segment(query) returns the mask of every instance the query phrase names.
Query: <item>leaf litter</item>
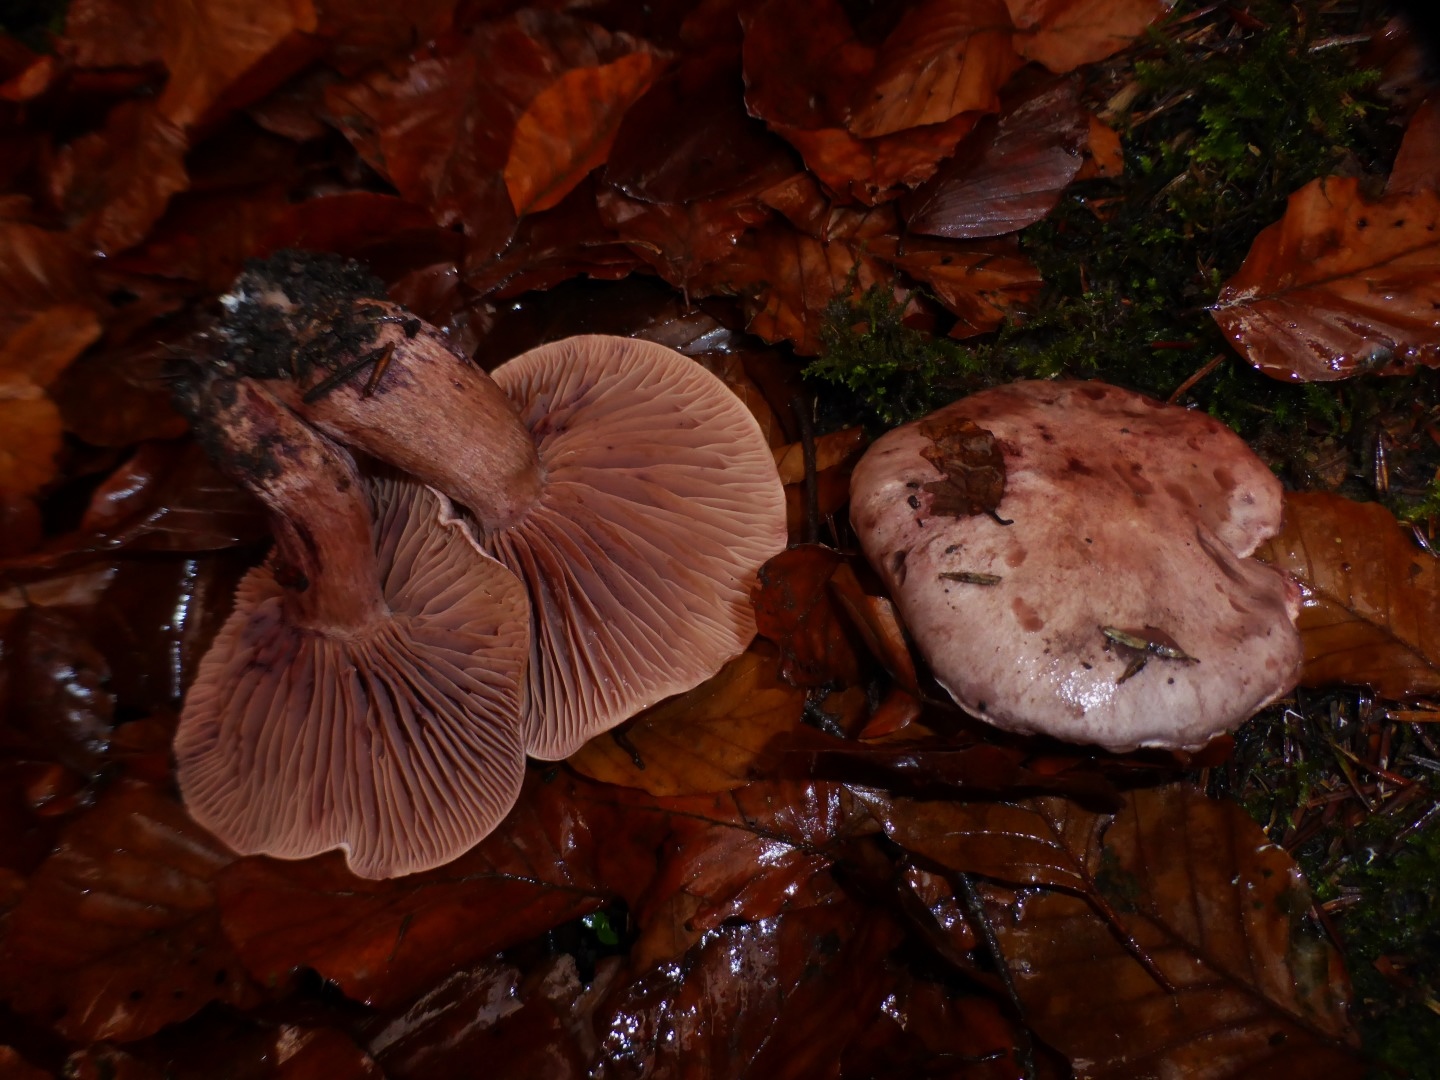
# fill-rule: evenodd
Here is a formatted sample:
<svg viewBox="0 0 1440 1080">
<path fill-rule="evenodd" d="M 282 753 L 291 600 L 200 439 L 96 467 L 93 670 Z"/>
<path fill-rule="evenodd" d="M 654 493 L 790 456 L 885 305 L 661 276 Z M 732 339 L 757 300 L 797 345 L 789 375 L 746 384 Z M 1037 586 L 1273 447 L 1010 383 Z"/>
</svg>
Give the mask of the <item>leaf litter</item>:
<svg viewBox="0 0 1440 1080">
<path fill-rule="evenodd" d="M 5 37 L 0 261 L 0 954 L 0 1063 L 15 1075 L 212 1075 L 217 1054 L 258 1075 L 542 1076 L 1120 1076 L 1146 1071 L 1360 1075 L 1398 1036 L 1385 1005 L 1436 1009 L 1434 928 L 1371 934 L 1355 844 L 1390 861 L 1389 895 L 1426 907 L 1411 838 L 1434 837 L 1439 757 L 1433 530 L 1440 497 L 1390 511 L 1322 489 L 1287 496 L 1287 529 L 1263 549 L 1304 591 L 1305 685 L 1295 696 L 1198 754 L 1113 754 L 990 732 L 953 707 L 924 670 L 844 523 L 848 471 L 867 436 L 795 361 L 823 350 L 839 310 L 862 340 L 893 304 L 906 339 L 973 339 L 1043 321 L 1055 285 L 1032 237 L 1076 206 L 1103 223 L 1149 123 L 1185 98 L 1134 115 L 1133 73 L 1169 50 L 1234 48 L 1281 16 L 1137 3 L 821 5 L 805 20 L 781 2 L 560 10 L 454 5 L 224 4 L 201 12 L 149 0 L 75 0 L 49 55 Z M 397 881 L 357 881 L 334 855 L 297 863 L 231 856 L 187 819 L 176 798 L 166 750 L 185 685 L 266 536 L 255 506 L 204 462 L 168 403 L 166 366 L 246 259 L 291 245 L 362 257 L 399 296 L 471 350 L 499 359 L 544 340 L 603 327 L 660 339 L 719 373 L 755 411 L 780 462 L 795 545 L 766 567 L 754 598 L 761 638 L 709 682 L 596 739 L 563 764 L 531 764 L 519 804 L 500 830 L 450 865 Z M 1213 319 L 1240 357 L 1285 380 L 1352 380 L 1370 409 L 1373 494 L 1410 490 L 1440 431 L 1433 403 L 1364 390 L 1370 377 L 1435 366 L 1434 99 L 1397 29 L 1374 29 L 1381 90 L 1413 111 L 1389 187 L 1348 172 L 1304 177 L 1242 263 L 1207 271 Z M 994 512 L 1004 485 L 975 433 L 936 433 L 959 513 Z M 1161 627 L 1096 629 L 1135 662 L 1189 662 Z M 620 292 L 642 272 L 665 284 Z"/>
</svg>

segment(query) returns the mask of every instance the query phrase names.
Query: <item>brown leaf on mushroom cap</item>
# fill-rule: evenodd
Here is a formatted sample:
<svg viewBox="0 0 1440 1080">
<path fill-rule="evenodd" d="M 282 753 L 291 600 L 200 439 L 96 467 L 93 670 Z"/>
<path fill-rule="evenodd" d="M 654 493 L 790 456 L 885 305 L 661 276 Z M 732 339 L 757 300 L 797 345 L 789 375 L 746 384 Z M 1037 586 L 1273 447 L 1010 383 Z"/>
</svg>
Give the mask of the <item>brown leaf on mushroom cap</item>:
<svg viewBox="0 0 1440 1080">
<path fill-rule="evenodd" d="M 786 545 L 784 496 L 767 441 L 744 404 L 701 365 L 652 342 L 592 335 L 570 338 L 523 353 L 494 370 L 494 379 L 515 403 L 536 444 L 546 479 L 537 504 L 515 525 L 482 536 L 486 547 L 525 581 L 534 615 L 527 718 L 528 753 L 548 760 L 567 756 L 586 740 L 672 693 L 690 689 L 744 649 L 756 630 L 748 594 L 758 566 Z"/>
<path fill-rule="evenodd" d="M 920 422 L 919 431 L 931 443 L 920 452 L 941 474 L 941 479 L 926 483 L 921 490 L 931 496 L 931 513 L 953 517 L 963 517 L 995 511 L 1004 497 L 1005 485 L 1005 467 L 1003 455 L 992 433 L 967 419 L 947 423 L 932 418 Z"/>
<path fill-rule="evenodd" d="M 406 874 L 451 860 L 477 842 L 507 813 L 518 792 L 523 772 L 520 696 L 528 642 L 524 594 L 514 576 L 479 551 L 441 496 L 410 482 L 378 480 L 372 486 L 375 509 L 374 542 L 390 616 L 364 632 L 333 636 L 297 625 L 287 617 L 279 567 L 269 563 L 249 573 L 238 589 L 236 607 L 201 664 L 187 699 L 175 745 L 179 783 L 191 813 L 238 851 L 298 859 L 340 847 L 355 873 L 365 878 Z"/>
<path fill-rule="evenodd" d="M 1419 365 L 1440 365 L 1440 194 L 1432 189 L 1390 195 L 1373 202 L 1364 197 L 1355 178 L 1319 178 L 1290 196 L 1284 217 L 1258 234 L 1241 268 L 1224 286 L 1211 313 L 1236 350 L 1271 378 L 1328 382 L 1361 373 L 1402 374 Z"/>
<path fill-rule="evenodd" d="M 1293 625 L 1294 589 L 1281 574 L 1244 557 L 1280 524 L 1280 485 L 1236 435 L 1213 419 L 1099 383 L 1021 382 L 979 393 L 877 439 L 853 473 L 851 518 L 867 555 L 888 585 L 917 644 L 940 682 L 967 711 L 1001 727 L 1126 750 L 1138 746 L 1193 747 L 1230 728 L 1294 685 L 1301 646 Z M 992 431 L 1004 455 L 1005 489 L 996 520 L 986 516 L 949 518 L 938 513 L 927 487 L 941 475 L 925 453 L 934 446 L 921 425 L 954 425 L 966 419 Z M 1157 656 L 1127 677 L 1128 660 L 1111 649 L 1103 628 L 1154 627 L 1176 640 L 1197 664 Z"/>
<path fill-rule="evenodd" d="M 1256 556 L 1290 574 L 1299 584 L 1302 598 L 1297 624 L 1306 656 L 1300 680 L 1310 686 L 1343 683 L 1370 686 L 1386 697 L 1398 698 L 1440 692 L 1440 561 L 1417 547 L 1409 533 L 1379 503 L 1359 503 L 1324 492 L 1294 492 L 1286 494 L 1284 528 L 1257 549 Z"/>
</svg>

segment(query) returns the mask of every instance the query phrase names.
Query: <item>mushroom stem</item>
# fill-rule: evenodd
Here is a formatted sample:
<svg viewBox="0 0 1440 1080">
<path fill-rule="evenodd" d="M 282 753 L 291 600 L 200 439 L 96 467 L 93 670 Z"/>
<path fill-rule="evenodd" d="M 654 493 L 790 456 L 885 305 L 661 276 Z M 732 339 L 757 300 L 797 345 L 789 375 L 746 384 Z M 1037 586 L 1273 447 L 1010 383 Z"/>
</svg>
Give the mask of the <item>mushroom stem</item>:
<svg viewBox="0 0 1440 1080">
<path fill-rule="evenodd" d="M 444 333 L 384 299 L 383 284 L 334 256 L 284 252 L 250 265 L 223 301 L 228 313 L 215 336 L 227 362 L 242 374 L 263 378 L 275 396 L 325 434 L 425 480 L 468 509 L 486 531 L 502 530 L 523 518 L 540 497 L 545 477 L 532 435 L 519 418 L 514 404 L 486 373 L 453 348 Z"/>
<path fill-rule="evenodd" d="M 227 474 L 262 500 L 270 512 L 276 548 L 271 556 L 294 623 L 337 637 L 362 632 L 389 614 L 381 590 L 372 536 L 372 514 L 364 485 L 348 453 L 305 424 L 263 386 L 251 379 L 216 379 L 193 391 L 189 401 L 198 437 Z"/>
</svg>

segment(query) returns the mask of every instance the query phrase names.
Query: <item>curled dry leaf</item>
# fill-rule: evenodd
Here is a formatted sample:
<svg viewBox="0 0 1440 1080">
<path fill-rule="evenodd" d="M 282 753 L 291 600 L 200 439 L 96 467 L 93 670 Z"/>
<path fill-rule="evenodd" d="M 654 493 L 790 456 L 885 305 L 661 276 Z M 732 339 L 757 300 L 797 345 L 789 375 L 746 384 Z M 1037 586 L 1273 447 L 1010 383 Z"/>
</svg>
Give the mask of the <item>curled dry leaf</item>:
<svg viewBox="0 0 1440 1080">
<path fill-rule="evenodd" d="M 752 649 L 726 664 L 716 675 L 691 691 L 646 710 L 620 729 L 593 738 L 568 759 L 568 764 L 582 774 L 598 781 L 645 790 L 654 795 L 685 795 L 733 790 L 748 783 L 765 746 L 777 735 L 799 726 L 805 707 L 805 692 L 780 681 L 776 656 Z"/>
<path fill-rule="evenodd" d="M 213 891 L 216 876 L 232 858 L 186 817 L 180 806 L 144 784 L 124 780 L 109 791 L 92 811 L 65 828 L 58 850 L 35 872 L 9 919 L 0 948 L 0 987 L 14 1009 L 51 1024 L 65 1037 L 82 1042 L 138 1039 L 191 1015 L 214 1000 L 245 1008 L 255 1004 L 256 994 L 220 930 Z"/>
<path fill-rule="evenodd" d="M 1236 804 L 1212 800 L 1184 785 L 1134 791 L 1113 822 L 1072 809 L 1070 827 L 1087 841 L 1071 848 L 1086 883 L 1075 891 L 1044 890 L 1022 894 L 989 889 L 993 926 L 1027 1019 L 1038 1036 L 1067 1056 L 1080 1077 L 1159 1075 L 1211 1078 L 1261 1075 L 1359 1077 L 1367 1071 L 1345 1013 L 1348 987 L 1338 954 L 1305 918 L 1311 900 L 1299 869 Z"/>
<path fill-rule="evenodd" d="M 1311 686 L 1341 683 L 1372 686 L 1380 695 L 1396 698 L 1440 692 L 1440 561 L 1420 549 L 1384 506 L 1376 503 L 1359 503 L 1324 492 L 1286 493 L 1283 530 L 1258 548 L 1255 556 L 1289 573 L 1300 585 L 1303 605 L 1297 622 L 1305 651 L 1301 682 Z"/>
<path fill-rule="evenodd" d="M 877 237 L 869 243 L 871 253 L 929 286 L 943 305 L 957 318 L 949 336 L 963 338 L 997 329 L 1009 312 L 1035 298 L 1043 282 L 1038 268 L 1019 251 L 1018 244 L 1011 238 L 990 239 L 982 243 L 908 237 L 902 248 L 891 237 Z"/>
<path fill-rule="evenodd" d="M 1014 232 L 1044 218 L 1057 204 L 1061 194 L 1079 172 L 1089 131 L 1089 117 L 1078 101 L 1078 85 L 1072 80 L 1063 80 L 1030 91 L 1009 102 L 997 119 L 987 119 L 933 178 L 906 200 L 905 214 L 909 228 L 914 232 L 957 239 L 979 239 Z"/>
<path fill-rule="evenodd" d="M 518 119 L 503 175 L 516 216 L 546 210 L 558 204 L 589 172 L 605 162 L 626 110 L 648 90 L 662 63 L 653 52 L 640 49 L 603 66 L 579 68 L 563 73 L 555 82 L 540 92 L 528 105 Z"/>
<path fill-rule="evenodd" d="M 1361 373 L 1402 374 L 1418 365 L 1440 365 L 1440 196 L 1434 189 L 1390 195 L 1372 203 L 1363 196 L 1355 178 L 1318 178 L 1291 196 L 1284 217 L 1258 234 L 1240 270 L 1223 286 L 1212 314 L 1235 348 L 1255 366 L 1276 379 L 1328 382 Z"/>
<path fill-rule="evenodd" d="M 1005 0 L 1016 29 L 1014 48 L 1027 60 L 1039 62 L 1056 74 L 1070 72 L 1083 65 L 1104 59 L 1123 49 L 1170 10 L 1174 0 Z"/>
</svg>

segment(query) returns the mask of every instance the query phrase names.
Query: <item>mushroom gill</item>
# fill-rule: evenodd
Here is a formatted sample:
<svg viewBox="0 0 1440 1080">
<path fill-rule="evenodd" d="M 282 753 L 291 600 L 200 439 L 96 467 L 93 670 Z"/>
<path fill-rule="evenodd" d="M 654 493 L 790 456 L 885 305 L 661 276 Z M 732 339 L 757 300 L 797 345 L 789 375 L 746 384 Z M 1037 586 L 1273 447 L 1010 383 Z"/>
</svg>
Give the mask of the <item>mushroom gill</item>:
<svg viewBox="0 0 1440 1080">
<path fill-rule="evenodd" d="M 260 497 L 270 513 L 276 544 L 266 561 L 241 580 L 234 609 L 201 664 L 185 701 L 174 745 L 180 791 L 191 815 L 238 852 L 294 859 L 340 848 L 354 874 L 369 878 L 394 877 L 446 863 L 479 841 L 505 816 L 518 795 L 525 764 L 521 704 L 529 640 L 527 601 L 518 579 L 478 549 L 444 497 L 408 479 L 362 479 L 348 453 L 305 425 L 253 379 L 212 378 L 194 381 L 181 392 L 202 442 L 229 474 Z"/>
</svg>

